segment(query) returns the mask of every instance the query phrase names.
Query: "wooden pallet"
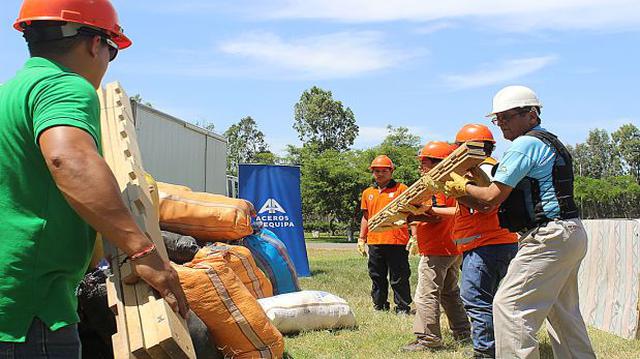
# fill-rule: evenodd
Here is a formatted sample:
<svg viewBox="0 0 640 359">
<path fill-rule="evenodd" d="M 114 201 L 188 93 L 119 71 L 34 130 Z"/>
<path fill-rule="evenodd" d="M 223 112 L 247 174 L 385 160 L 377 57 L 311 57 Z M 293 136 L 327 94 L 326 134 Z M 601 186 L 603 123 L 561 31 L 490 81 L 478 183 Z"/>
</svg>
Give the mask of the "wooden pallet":
<svg viewBox="0 0 640 359">
<path fill-rule="evenodd" d="M 107 282 L 108 305 L 116 316 L 117 332 L 112 339 L 115 358 L 178 358 L 182 359 L 195 358 L 195 353 L 185 320 L 173 311 L 166 302 L 145 281 L 139 280 L 133 284 L 124 284 L 135 281 L 136 277 L 130 263 L 125 261 L 126 255 L 105 241 L 104 245 L 107 254 L 111 255 L 111 266 L 113 274 Z M 117 179 L 123 198 L 140 228 L 155 244 L 160 255 L 164 258 L 168 258 L 149 191 L 149 185 L 145 178 L 133 120 L 133 116 L 129 99 L 119 83 L 113 82 L 98 90 L 98 94 L 101 105 L 101 127 L 103 156 Z"/>
<path fill-rule="evenodd" d="M 388 204 L 379 212 L 372 216 L 368 221 L 368 228 L 369 232 L 380 232 L 401 227 L 406 224 L 408 213 L 398 211 L 399 204 L 420 204 L 431 197 L 438 189 L 433 187 L 434 181 L 441 183 L 451 179 L 450 173 L 454 172 L 463 176 L 470 169 L 476 166 L 486 159 L 487 155 L 481 142 L 468 142 L 461 146 L 419 179 L 405 191 Z"/>
</svg>

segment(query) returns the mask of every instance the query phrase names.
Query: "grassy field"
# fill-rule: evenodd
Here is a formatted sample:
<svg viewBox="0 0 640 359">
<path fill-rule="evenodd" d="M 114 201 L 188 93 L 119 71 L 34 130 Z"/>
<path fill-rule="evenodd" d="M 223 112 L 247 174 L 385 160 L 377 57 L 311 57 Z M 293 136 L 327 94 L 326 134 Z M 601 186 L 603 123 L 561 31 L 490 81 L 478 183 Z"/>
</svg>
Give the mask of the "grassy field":
<svg viewBox="0 0 640 359">
<path fill-rule="evenodd" d="M 305 241 L 312 243 L 349 243 L 346 235 L 338 235 L 332 236 L 328 233 L 319 233 L 318 237 L 314 238 L 311 233 L 305 233 Z M 357 236 L 354 240 L 354 242 L 357 241 Z"/>
<path fill-rule="evenodd" d="M 315 358 L 470 358 L 471 345 L 460 346 L 454 343 L 448 330 L 443 330 L 446 349 L 424 353 L 405 353 L 400 351 L 401 347 L 414 339 L 412 332 L 413 316 L 402 316 L 374 311 L 369 297 L 370 281 L 366 272 L 366 260 L 352 251 L 332 250 L 314 250 L 309 256 L 313 277 L 300 279 L 303 289 L 322 290 L 327 291 L 345 298 L 354 310 L 359 327 L 355 330 L 325 331 L 309 332 L 286 338 L 286 349 L 289 356 L 296 359 Z M 589 333 L 598 358 L 640 358 L 640 341 L 630 341 L 590 328 Z M 549 340 L 545 332 L 541 331 L 541 358 L 553 358 Z M 411 259 L 412 273 L 416 273 L 417 257 Z M 418 276 L 412 275 L 412 291 Z M 446 325 L 446 318 L 443 316 L 443 329 Z"/>
</svg>

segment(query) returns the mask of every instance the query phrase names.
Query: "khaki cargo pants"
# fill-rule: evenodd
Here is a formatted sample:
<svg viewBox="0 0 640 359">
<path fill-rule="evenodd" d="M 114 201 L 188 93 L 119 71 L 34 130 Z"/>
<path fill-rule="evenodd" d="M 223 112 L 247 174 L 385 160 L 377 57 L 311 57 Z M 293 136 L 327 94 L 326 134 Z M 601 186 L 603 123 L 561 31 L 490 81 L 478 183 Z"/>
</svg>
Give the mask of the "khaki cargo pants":
<svg viewBox="0 0 640 359">
<path fill-rule="evenodd" d="M 536 336 L 545 319 L 555 358 L 595 358 L 579 307 L 577 277 L 579 266 L 587 251 L 587 235 L 579 218 L 565 220 L 554 220 L 524 235 L 520 240 L 518 253 L 511 262 L 506 275 L 498 290 L 493 303 L 496 350 L 496 358 L 539 358 L 539 345 Z"/>
<path fill-rule="evenodd" d="M 437 343 L 442 341 L 440 325 L 440 306 L 442 305 L 448 318 L 450 327 L 455 338 L 468 338 L 470 334 L 470 325 L 460 297 L 458 282 L 459 272 L 462 259 L 461 255 L 453 256 L 444 256 L 428 255 L 421 256 L 418 268 L 418 281 L 414 299 L 416 307 L 416 313 L 414 321 L 414 332 L 419 339 Z"/>
</svg>

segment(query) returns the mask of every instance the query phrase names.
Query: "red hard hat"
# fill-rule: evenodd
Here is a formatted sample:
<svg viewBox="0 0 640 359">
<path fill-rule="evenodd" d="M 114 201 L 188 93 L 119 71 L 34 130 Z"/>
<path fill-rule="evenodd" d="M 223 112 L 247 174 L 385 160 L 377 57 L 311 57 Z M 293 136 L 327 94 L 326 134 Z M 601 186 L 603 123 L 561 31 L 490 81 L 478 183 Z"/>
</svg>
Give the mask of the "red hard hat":
<svg viewBox="0 0 640 359">
<path fill-rule="evenodd" d="M 463 143 L 469 141 L 489 141 L 493 143 L 496 142 L 491 132 L 487 126 L 480 124 L 467 124 L 461 128 L 458 132 L 456 136 L 455 141 L 459 143 Z"/>
<path fill-rule="evenodd" d="M 118 46 L 119 49 L 124 49 L 128 47 L 132 44 L 131 40 L 124 35 L 123 30 L 119 24 L 117 13 L 109 0 L 24 0 L 18 18 L 14 24 L 15 29 L 22 31 L 24 26 L 29 24 L 33 21 L 63 21 L 87 25 L 105 31 Z"/>
<path fill-rule="evenodd" d="M 372 161 L 370 167 L 369 165 L 369 170 L 373 170 L 373 168 L 389 168 L 393 170 L 395 167 L 392 161 L 388 156 L 384 155 L 379 155 Z"/>
<path fill-rule="evenodd" d="M 426 158 L 444 159 L 455 150 L 455 146 L 443 141 L 431 141 L 426 144 L 418 154 L 419 159 Z"/>
</svg>

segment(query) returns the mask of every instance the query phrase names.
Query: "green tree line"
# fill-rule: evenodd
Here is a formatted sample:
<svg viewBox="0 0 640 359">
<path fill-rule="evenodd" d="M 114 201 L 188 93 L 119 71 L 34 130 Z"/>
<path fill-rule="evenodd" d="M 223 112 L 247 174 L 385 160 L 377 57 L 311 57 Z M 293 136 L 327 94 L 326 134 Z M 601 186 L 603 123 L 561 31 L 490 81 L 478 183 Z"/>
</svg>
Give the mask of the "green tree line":
<svg viewBox="0 0 640 359">
<path fill-rule="evenodd" d="M 572 154 L 574 171 L 576 178 L 574 190 L 575 196 L 583 218 L 640 218 L 640 161 L 640 131 L 634 124 L 626 124 L 610 134 L 606 130 L 600 129 L 591 130 L 585 142 L 568 148 Z"/>
</svg>

